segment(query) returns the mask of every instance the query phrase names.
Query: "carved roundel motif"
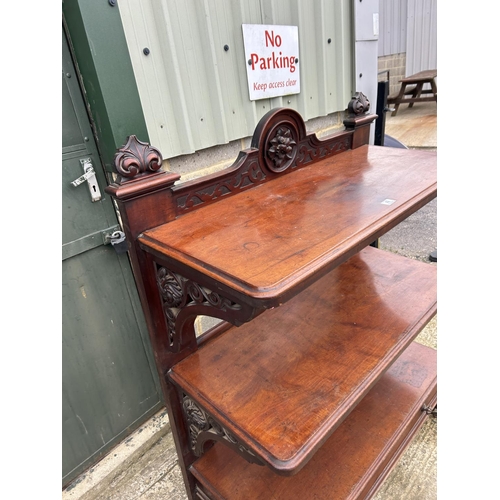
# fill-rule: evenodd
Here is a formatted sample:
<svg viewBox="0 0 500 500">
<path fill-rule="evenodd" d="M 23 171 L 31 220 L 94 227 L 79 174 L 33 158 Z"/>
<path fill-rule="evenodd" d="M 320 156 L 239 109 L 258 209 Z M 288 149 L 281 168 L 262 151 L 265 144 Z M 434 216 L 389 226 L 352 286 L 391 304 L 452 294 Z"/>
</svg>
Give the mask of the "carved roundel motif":
<svg viewBox="0 0 500 500">
<path fill-rule="evenodd" d="M 267 137 L 265 156 L 266 166 L 272 171 L 277 173 L 282 172 L 291 166 L 295 159 L 297 152 L 297 141 L 298 133 L 291 123 L 285 122 L 281 122 L 271 129 Z"/>
</svg>

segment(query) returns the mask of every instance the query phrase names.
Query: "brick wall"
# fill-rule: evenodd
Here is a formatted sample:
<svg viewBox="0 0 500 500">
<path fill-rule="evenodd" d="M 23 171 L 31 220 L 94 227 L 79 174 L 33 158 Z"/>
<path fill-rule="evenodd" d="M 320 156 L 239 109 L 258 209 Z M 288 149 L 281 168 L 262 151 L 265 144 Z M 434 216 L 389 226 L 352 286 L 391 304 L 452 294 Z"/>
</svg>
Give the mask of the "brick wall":
<svg viewBox="0 0 500 500">
<path fill-rule="evenodd" d="M 389 87 L 389 95 L 399 92 L 400 86 L 399 80 L 405 77 L 406 65 L 406 53 L 400 53 L 379 57 L 378 60 L 378 72 L 389 70 L 390 74 Z M 382 80 L 387 79 L 387 73 L 379 75 L 379 81 Z"/>
</svg>

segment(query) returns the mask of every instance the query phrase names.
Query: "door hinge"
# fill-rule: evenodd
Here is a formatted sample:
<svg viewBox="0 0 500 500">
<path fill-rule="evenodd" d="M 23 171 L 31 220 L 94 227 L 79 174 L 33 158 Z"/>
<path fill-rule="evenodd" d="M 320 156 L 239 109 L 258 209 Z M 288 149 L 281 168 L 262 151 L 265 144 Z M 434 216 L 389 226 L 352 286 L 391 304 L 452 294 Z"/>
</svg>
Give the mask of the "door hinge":
<svg viewBox="0 0 500 500">
<path fill-rule="evenodd" d="M 97 181 L 96 175 L 90 157 L 85 159 L 79 159 L 82 166 L 84 174 L 70 183 L 76 188 L 78 186 L 86 181 L 88 185 L 91 196 L 91 202 L 101 201 L 101 193 Z"/>
</svg>

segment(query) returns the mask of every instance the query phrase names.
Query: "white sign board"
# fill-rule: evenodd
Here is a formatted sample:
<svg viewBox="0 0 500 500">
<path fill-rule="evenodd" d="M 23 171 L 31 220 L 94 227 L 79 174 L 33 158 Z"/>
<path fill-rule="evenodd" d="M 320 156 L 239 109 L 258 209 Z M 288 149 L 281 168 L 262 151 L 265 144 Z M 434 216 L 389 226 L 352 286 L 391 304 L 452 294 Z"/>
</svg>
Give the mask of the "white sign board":
<svg viewBox="0 0 500 500">
<path fill-rule="evenodd" d="M 242 24 L 245 54 L 247 65 L 247 72 L 250 100 L 255 100 L 300 93 L 299 49 L 298 38 L 298 26 L 254 25 Z"/>
</svg>

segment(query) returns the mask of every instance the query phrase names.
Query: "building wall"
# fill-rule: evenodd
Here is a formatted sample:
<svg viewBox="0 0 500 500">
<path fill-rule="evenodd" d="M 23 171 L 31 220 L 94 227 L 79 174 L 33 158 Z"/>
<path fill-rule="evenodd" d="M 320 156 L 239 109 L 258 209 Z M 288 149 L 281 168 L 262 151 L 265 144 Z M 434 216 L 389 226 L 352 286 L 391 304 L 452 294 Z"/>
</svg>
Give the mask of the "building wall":
<svg viewBox="0 0 500 500">
<path fill-rule="evenodd" d="M 437 69 L 437 0 L 408 0 L 408 17 L 407 40 L 407 53 L 406 76 L 412 75 L 420 71 L 431 69 Z"/>
<path fill-rule="evenodd" d="M 406 53 L 403 52 L 384 56 L 378 58 L 378 64 L 379 80 L 387 80 L 389 77 L 389 94 L 397 93 L 401 87 L 400 80 L 406 76 Z"/>
<path fill-rule="evenodd" d="M 406 53 L 407 33 L 407 8 L 408 0 L 379 0 L 379 33 L 378 56 L 380 58 L 397 54 Z"/>
<path fill-rule="evenodd" d="M 380 18 L 380 32 L 378 48 L 378 65 L 379 79 L 387 79 L 387 73 L 379 74 L 388 70 L 390 75 L 389 94 L 397 93 L 400 88 L 400 79 L 428 69 L 437 69 L 437 0 L 379 0 Z"/>
<path fill-rule="evenodd" d="M 184 0 L 122 0 L 118 4 L 151 144 L 160 150 L 165 160 L 164 167 L 181 174 L 183 181 L 224 168 L 232 163 L 240 150 L 248 147 L 255 127 L 262 116 L 270 109 L 281 106 L 295 108 L 303 117 L 309 130 L 320 134 L 342 128 L 343 113 L 353 93 L 353 59 L 352 2 L 348 0 L 329 2 L 322 0 L 275 0 L 264 2 L 257 0 L 218 0 L 206 1 Z M 249 98 L 241 24 L 266 24 L 298 26 L 301 94 L 253 101 Z"/>
</svg>

